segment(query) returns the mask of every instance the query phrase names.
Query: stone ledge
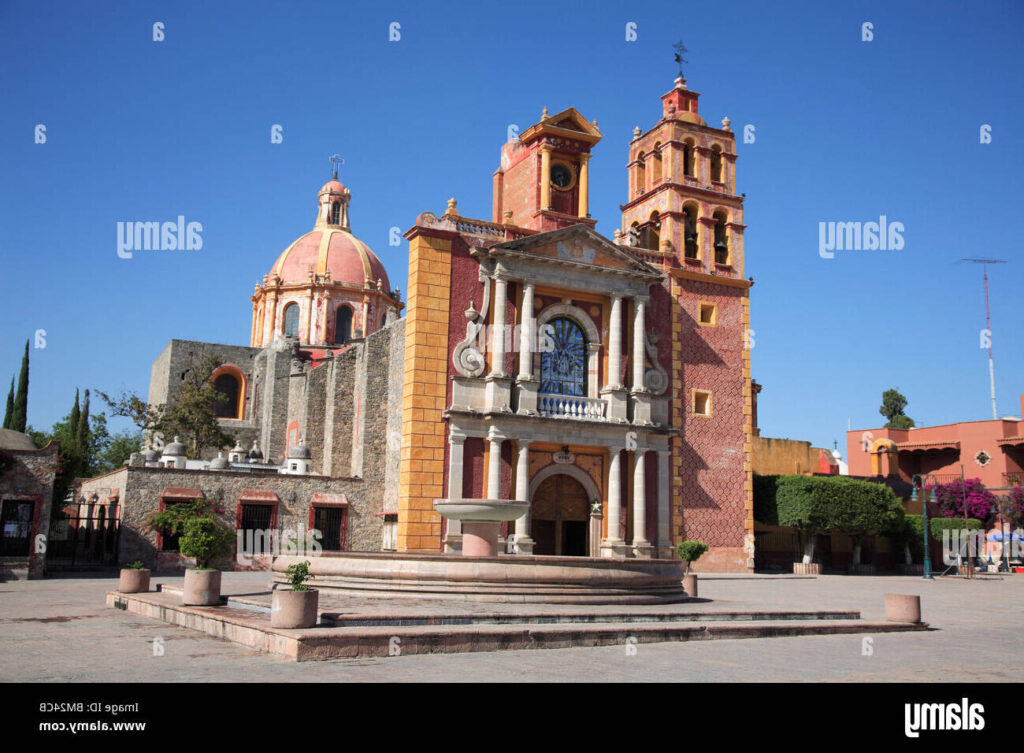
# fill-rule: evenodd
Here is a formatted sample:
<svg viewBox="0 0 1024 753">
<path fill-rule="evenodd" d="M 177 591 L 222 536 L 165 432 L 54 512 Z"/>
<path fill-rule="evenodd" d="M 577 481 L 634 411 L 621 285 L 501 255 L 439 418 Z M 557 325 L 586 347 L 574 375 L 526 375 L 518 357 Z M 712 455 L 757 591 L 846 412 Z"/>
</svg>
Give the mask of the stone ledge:
<svg viewBox="0 0 1024 753">
<path fill-rule="evenodd" d="M 866 623 L 856 620 L 790 622 L 765 619 L 755 623 L 678 625 L 599 622 L 583 625 L 537 625 L 515 626 L 493 625 L 349 627 L 319 627 L 297 630 L 281 630 L 270 627 L 269 616 L 251 610 L 228 607 L 185 607 L 176 598 L 156 593 L 126 594 L 107 592 L 107 606 L 154 618 L 298 661 L 376 656 L 391 657 L 397 647 L 402 655 L 429 653 L 454 653 L 483 651 L 624 645 L 628 639 L 639 643 L 845 634 L 920 631 L 929 629 L 926 623 Z"/>
</svg>

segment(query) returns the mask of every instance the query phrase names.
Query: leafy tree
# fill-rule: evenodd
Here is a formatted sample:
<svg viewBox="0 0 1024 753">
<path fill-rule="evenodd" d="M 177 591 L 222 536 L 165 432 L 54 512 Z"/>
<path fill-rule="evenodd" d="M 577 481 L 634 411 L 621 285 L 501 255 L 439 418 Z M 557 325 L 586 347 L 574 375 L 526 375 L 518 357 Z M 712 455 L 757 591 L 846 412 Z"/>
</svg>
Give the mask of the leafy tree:
<svg viewBox="0 0 1024 753">
<path fill-rule="evenodd" d="M 11 384 L 6 403 L 6 407 L 3 422 L 3 429 L 12 429 L 11 425 L 13 417 L 15 384 L 13 375 L 12 374 Z"/>
<path fill-rule="evenodd" d="M 121 431 L 109 436 L 102 452 L 96 458 L 97 473 L 104 473 L 122 467 L 129 458 L 132 453 L 139 452 L 142 446 L 142 432 Z M 96 418 L 105 417 L 101 412 Z"/>
<path fill-rule="evenodd" d="M 778 482 L 776 498 L 779 525 L 795 528 L 805 537 L 804 564 L 814 561 L 814 536 L 819 533 L 843 533 L 854 537 L 853 563 L 859 565 L 862 537 L 872 533 L 890 533 L 899 531 L 903 521 L 903 508 L 893 491 L 884 485 L 840 476 L 815 477 L 797 476 L 782 476 Z"/>
<path fill-rule="evenodd" d="M 13 403 L 10 429 L 20 432 L 25 432 L 27 423 L 28 388 L 29 382 L 29 342 L 27 339 L 18 381 L 17 391 Z"/>
<path fill-rule="evenodd" d="M 907 399 L 895 389 L 889 389 L 884 392 L 882 397 L 883 403 L 878 411 L 888 419 L 884 428 L 895 429 L 909 429 L 915 427 L 915 422 L 903 412 L 908 403 Z"/>
<path fill-rule="evenodd" d="M 217 403 L 226 401 L 227 397 L 217 391 L 211 378 L 214 371 L 219 365 L 219 361 L 212 356 L 193 363 L 183 374 L 181 387 L 176 400 L 170 404 L 150 405 L 133 392 L 125 391 L 118 396 L 113 396 L 101 391 L 96 391 L 108 406 L 114 416 L 127 417 L 138 427 L 150 435 L 158 431 L 165 437 L 179 436 L 185 444 L 189 458 L 198 458 L 204 448 L 221 448 L 235 444 L 235 438 L 222 430 L 214 408 Z"/>
</svg>

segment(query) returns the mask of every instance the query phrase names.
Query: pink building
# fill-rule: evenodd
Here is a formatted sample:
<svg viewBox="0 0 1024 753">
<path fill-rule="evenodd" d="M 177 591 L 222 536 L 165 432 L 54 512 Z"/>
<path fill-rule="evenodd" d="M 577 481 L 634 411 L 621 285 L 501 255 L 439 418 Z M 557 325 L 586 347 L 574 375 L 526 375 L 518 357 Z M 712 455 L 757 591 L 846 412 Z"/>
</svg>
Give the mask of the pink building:
<svg viewBox="0 0 1024 753">
<path fill-rule="evenodd" d="M 1011 417 L 997 420 L 972 421 L 903 430 L 879 428 L 846 432 L 850 476 L 897 476 L 908 482 L 914 474 L 932 473 L 940 484 L 960 478 L 962 464 L 965 478 L 979 478 L 988 489 L 1024 484 L 1024 421 Z M 1021 408 L 1024 415 L 1024 395 L 1021 395 Z"/>
</svg>

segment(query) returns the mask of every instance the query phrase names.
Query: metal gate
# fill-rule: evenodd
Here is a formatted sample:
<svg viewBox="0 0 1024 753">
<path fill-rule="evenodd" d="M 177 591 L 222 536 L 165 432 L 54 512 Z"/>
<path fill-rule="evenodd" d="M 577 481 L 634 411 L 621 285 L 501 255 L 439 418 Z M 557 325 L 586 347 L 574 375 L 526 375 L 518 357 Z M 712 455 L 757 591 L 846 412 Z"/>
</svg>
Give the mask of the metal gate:
<svg viewBox="0 0 1024 753">
<path fill-rule="evenodd" d="M 9 500 L 3 500 L 0 512 L 0 556 L 28 557 L 30 553 L 31 534 L 35 504 L 31 501 Z"/>
<path fill-rule="evenodd" d="M 100 514 L 93 517 L 77 516 L 51 522 L 47 549 L 46 562 L 48 570 L 71 569 L 86 569 L 118 566 L 119 521 Z"/>
</svg>

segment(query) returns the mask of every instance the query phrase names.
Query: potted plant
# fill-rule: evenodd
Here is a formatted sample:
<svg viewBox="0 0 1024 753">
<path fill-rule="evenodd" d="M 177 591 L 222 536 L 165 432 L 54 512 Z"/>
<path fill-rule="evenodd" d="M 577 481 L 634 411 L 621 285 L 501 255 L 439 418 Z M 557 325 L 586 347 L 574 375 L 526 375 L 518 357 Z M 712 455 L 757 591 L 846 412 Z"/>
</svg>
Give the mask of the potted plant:
<svg viewBox="0 0 1024 753">
<path fill-rule="evenodd" d="M 146 567 L 144 562 L 136 560 L 120 570 L 118 592 L 129 594 L 136 593 L 144 593 L 149 591 L 151 571 Z"/>
<path fill-rule="evenodd" d="M 683 541 L 677 545 L 677 553 L 686 564 L 686 572 L 683 579 L 683 586 L 685 591 L 690 598 L 697 598 L 697 575 L 690 572 L 691 564 L 708 551 L 708 545 L 700 541 Z"/>
<path fill-rule="evenodd" d="M 272 598 L 271 627 L 290 629 L 295 628 L 307 628 L 315 625 L 318 618 L 318 590 L 312 588 L 306 583 L 312 576 L 309 572 L 309 561 L 290 565 L 285 572 L 290 584 L 290 590 L 278 588 L 274 590 Z"/>
<path fill-rule="evenodd" d="M 231 553 L 233 540 L 231 532 L 219 521 L 210 517 L 197 517 L 185 521 L 184 532 L 180 540 L 180 550 L 183 555 L 193 557 L 197 567 L 186 570 L 182 604 L 207 606 L 220 604 L 221 573 L 218 569 L 211 567 L 212 560 Z"/>
</svg>

